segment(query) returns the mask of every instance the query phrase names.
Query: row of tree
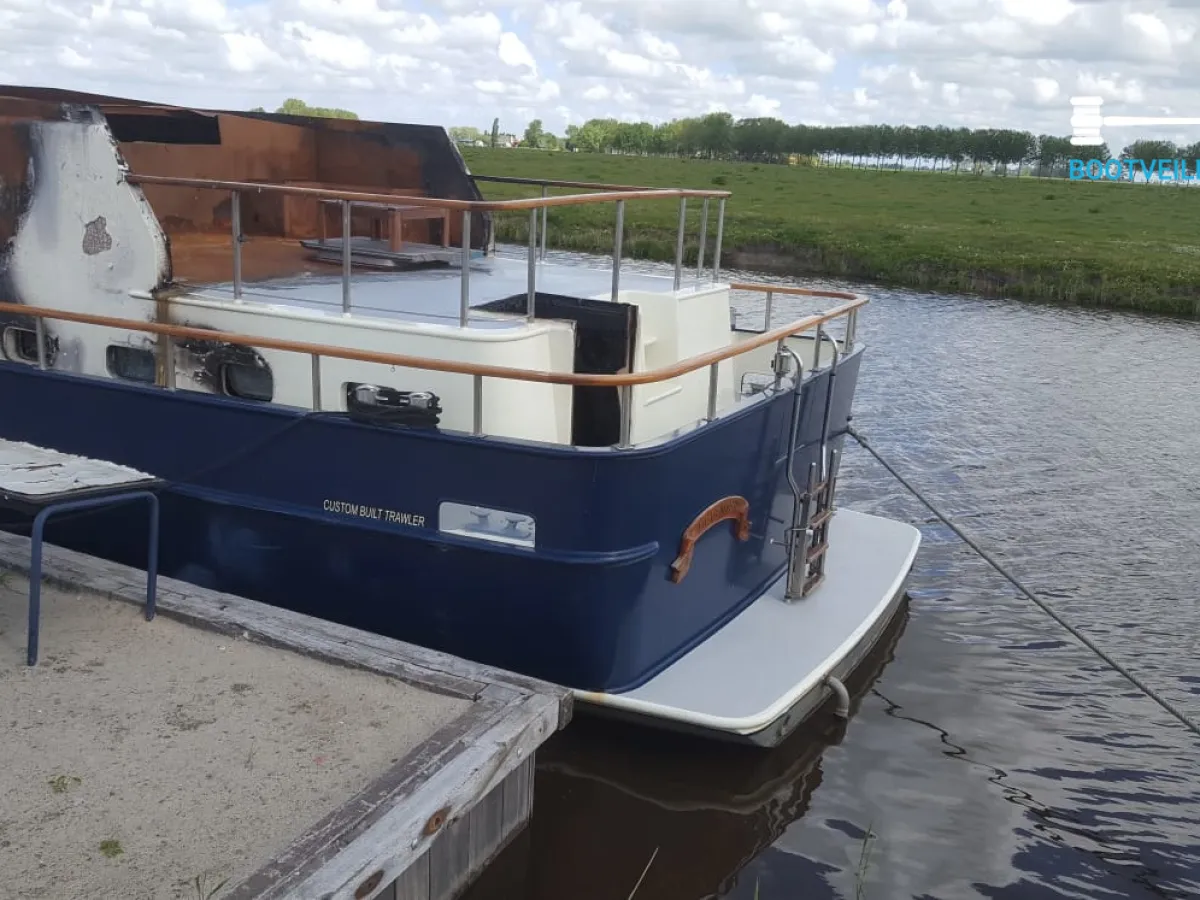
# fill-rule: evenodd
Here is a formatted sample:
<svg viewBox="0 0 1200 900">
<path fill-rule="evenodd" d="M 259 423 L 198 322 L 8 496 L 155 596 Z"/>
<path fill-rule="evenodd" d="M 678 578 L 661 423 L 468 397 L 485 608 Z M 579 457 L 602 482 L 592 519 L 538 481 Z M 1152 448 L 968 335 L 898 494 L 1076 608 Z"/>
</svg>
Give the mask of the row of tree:
<svg viewBox="0 0 1200 900">
<path fill-rule="evenodd" d="M 302 100 L 295 98 L 289 98 L 273 111 L 278 114 L 284 114 L 298 116 L 337 118 L 358 120 L 359 116 L 355 113 L 345 109 L 310 106 Z M 262 106 L 251 108 L 250 112 L 267 112 Z"/>
<path fill-rule="evenodd" d="M 1007 129 L 978 129 L 893 125 L 830 126 L 790 125 L 776 118 L 751 118 L 735 120 L 731 113 L 721 112 L 654 125 L 646 122 L 629 123 L 611 119 L 592 119 L 579 126 L 569 125 L 564 139 L 546 131 L 540 119 L 530 122 L 520 144 L 531 148 L 576 150 L 585 152 L 710 158 L 771 163 L 786 163 L 795 157 L 816 158 L 865 167 L 958 169 L 967 162 L 974 166 L 1033 166 L 1043 174 L 1061 174 L 1070 159 L 1106 161 L 1112 157 L 1107 146 L 1073 147 L 1069 138 Z M 1137 140 L 1122 150 L 1120 157 L 1140 160 L 1200 159 L 1200 142 L 1181 147 L 1169 141 Z M 343 109 L 314 107 L 290 97 L 275 112 L 288 114 L 358 119 L 356 113 Z M 449 129 L 455 139 L 499 146 L 499 120 L 495 118 L 487 131 L 466 126 Z"/>
<path fill-rule="evenodd" d="M 544 131 L 540 120 L 533 121 L 526 130 L 522 146 L 617 154 L 698 157 L 782 164 L 796 157 L 816 158 L 852 165 L 895 168 L 958 169 L 962 166 L 1032 166 L 1048 174 L 1064 170 L 1069 159 L 1106 160 L 1113 158 L 1108 146 L 1074 147 L 1069 138 L 1008 129 L 977 129 L 899 125 L 825 126 L 790 125 L 776 118 L 735 119 L 728 113 L 713 113 L 700 117 L 680 119 L 656 125 L 645 122 L 629 123 L 611 119 L 592 119 L 579 126 L 571 125 L 562 139 Z M 1200 159 L 1200 142 L 1183 148 L 1168 141 L 1137 140 L 1119 154 L 1129 159 Z"/>
</svg>

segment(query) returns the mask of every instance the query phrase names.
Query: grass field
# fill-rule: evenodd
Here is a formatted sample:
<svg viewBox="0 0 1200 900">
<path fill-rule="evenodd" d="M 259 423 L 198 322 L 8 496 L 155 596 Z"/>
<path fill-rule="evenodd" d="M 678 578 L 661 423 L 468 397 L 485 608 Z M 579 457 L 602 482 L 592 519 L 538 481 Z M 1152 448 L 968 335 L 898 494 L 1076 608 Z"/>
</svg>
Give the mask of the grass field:
<svg viewBox="0 0 1200 900">
<path fill-rule="evenodd" d="M 1200 190 L 1169 186 L 1076 182 L 1035 178 L 954 176 L 946 174 L 801 167 L 465 147 L 463 154 L 473 173 L 666 187 L 719 188 L 734 192 L 727 205 L 723 266 L 749 265 L 799 275 L 823 275 L 919 288 L 1188 315 L 1200 313 Z M 673 260 L 678 207 L 676 201 L 634 201 L 627 204 L 624 254 L 648 259 Z M 548 244 L 553 248 L 611 253 L 615 208 L 605 204 L 549 210 Z M 527 241 L 528 213 L 499 216 L 499 240 Z M 537 195 L 538 188 L 481 183 L 485 196 L 497 199 Z M 688 254 L 694 265 L 698 241 L 700 200 L 689 202 Z M 715 201 L 708 229 L 710 249 L 715 235 Z"/>
</svg>

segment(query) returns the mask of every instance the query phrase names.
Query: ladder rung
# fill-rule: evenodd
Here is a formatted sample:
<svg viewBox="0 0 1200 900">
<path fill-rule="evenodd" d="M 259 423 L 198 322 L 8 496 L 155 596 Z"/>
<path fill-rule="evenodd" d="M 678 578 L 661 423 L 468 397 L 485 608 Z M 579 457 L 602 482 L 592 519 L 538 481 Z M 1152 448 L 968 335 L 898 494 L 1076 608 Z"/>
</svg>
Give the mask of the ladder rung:
<svg viewBox="0 0 1200 900">
<path fill-rule="evenodd" d="M 812 517 L 809 524 L 809 528 L 818 528 L 826 524 L 832 518 L 833 514 L 832 508 L 825 508 Z"/>
<path fill-rule="evenodd" d="M 824 573 L 822 572 L 816 574 L 807 580 L 804 584 L 801 592 L 801 596 L 806 596 L 820 584 L 824 581 Z"/>
<path fill-rule="evenodd" d="M 827 551 L 829 546 L 827 541 L 822 541 L 822 542 L 807 549 L 806 558 L 809 562 L 821 556 Z"/>
</svg>

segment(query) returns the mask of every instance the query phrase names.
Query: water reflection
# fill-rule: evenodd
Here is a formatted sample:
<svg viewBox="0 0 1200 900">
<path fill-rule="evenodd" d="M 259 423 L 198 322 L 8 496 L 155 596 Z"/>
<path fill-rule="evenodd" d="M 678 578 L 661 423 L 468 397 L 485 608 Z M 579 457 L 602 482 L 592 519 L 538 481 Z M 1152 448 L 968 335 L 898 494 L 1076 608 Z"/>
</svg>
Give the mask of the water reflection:
<svg viewBox="0 0 1200 900">
<path fill-rule="evenodd" d="M 829 706 L 772 751 L 701 741 L 578 713 L 575 721 L 540 751 L 535 792 L 536 814 L 529 833 L 468 894 L 466 900 L 520 897 L 530 900 L 605 900 L 630 896 L 679 900 L 710 897 L 753 897 L 757 885 L 743 876 L 744 869 L 804 814 L 821 779 L 821 755 L 844 738 L 847 724 L 831 716 Z M 851 716 L 892 655 L 907 621 L 906 604 L 847 685 L 852 699 Z M 806 862 L 790 868 L 788 896 L 805 896 L 824 887 L 833 865 Z"/>
<path fill-rule="evenodd" d="M 663 847 L 635 896 L 639 899 L 724 896 L 765 900 L 828 898 L 965 900 L 969 898 L 1197 898 L 1200 890 L 1200 742 L 1060 629 L 939 524 L 867 455 L 848 445 L 839 492 L 842 505 L 914 522 L 925 534 L 910 590 L 909 619 L 892 659 L 865 694 L 843 738 L 792 742 L 754 767 L 713 760 L 696 743 L 669 753 L 644 747 L 645 737 L 579 719 L 546 756 L 538 780 L 533 826 L 504 857 L 512 880 L 492 898 L 626 898 L 656 846 Z M 873 288 L 858 331 L 866 346 L 854 424 L 908 478 L 1036 593 L 1193 718 L 1200 718 L 1200 485 L 1193 474 L 1200 463 L 1200 328 L 1194 322 Z M 755 770 L 770 784 L 773 766 L 793 791 L 750 815 L 665 809 L 650 789 L 711 806 L 714 791 L 746 795 Z M 762 315 L 761 298 L 746 296 L 738 304 L 747 323 Z M 780 298 L 777 316 L 799 316 L 813 307 Z M 876 833 L 865 875 L 857 874 L 866 830 Z"/>
</svg>

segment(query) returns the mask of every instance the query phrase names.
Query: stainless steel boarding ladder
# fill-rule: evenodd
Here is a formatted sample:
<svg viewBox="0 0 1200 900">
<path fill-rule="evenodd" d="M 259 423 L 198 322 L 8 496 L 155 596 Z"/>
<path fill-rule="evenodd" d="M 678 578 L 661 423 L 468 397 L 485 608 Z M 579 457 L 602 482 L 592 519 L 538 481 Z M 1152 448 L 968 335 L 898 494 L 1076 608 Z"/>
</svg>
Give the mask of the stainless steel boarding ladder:
<svg viewBox="0 0 1200 900">
<path fill-rule="evenodd" d="M 840 354 L 836 340 L 831 340 L 833 351 L 823 413 L 820 461 L 810 463 L 806 484 L 803 491 L 795 478 L 794 459 L 797 448 L 802 380 L 797 359 L 798 376 L 795 383 L 793 417 L 787 461 L 787 475 L 794 497 L 792 526 L 785 531 L 787 551 L 787 574 L 785 600 L 794 601 L 808 596 L 824 580 L 826 555 L 828 550 L 828 526 L 836 510 L 834 503 L 839 458 L 838 452 L 828 447 L 830 420 L 835 381 Z M 819 369 L 821 345 L 825 336 L 824 328 L 819 326 L 816 333 L 812 373 Z"/>
</svg>

